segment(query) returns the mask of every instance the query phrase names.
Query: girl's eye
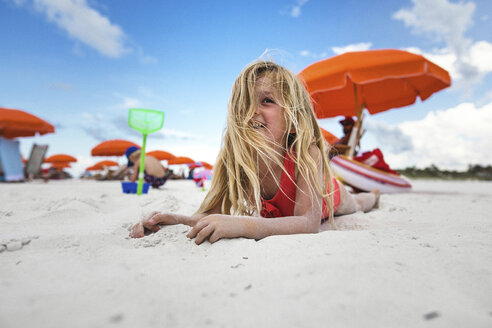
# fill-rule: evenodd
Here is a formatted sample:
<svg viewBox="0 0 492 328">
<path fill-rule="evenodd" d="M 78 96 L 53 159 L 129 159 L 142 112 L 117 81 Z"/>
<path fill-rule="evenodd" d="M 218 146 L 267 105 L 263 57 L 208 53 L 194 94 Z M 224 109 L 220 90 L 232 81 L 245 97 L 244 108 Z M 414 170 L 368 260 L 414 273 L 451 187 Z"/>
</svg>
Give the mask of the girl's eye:
<svg viewBox="0 0 492 328">
<path fill-rule="evenodd" d="M 262 102 L 263 103 L 274 103 L 273 99 L 267 97 L 263 99 Z"/>
</svg>

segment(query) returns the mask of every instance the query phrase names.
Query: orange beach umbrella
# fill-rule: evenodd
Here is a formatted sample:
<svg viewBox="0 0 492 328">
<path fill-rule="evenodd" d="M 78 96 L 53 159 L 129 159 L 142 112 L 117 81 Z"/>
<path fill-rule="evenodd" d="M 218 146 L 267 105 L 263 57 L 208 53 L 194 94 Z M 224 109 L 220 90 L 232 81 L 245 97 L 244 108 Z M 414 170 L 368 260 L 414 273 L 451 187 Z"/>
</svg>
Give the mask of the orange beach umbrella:
<svg viewBox="0 0 492 328">
<path fill-rule="evenodd" d="M 87 168 L 86 171 L 95 170 L 101 170 L 105 167 L 117 166 L 119 165 L 117 162 L 109 160 L 104 160 L 99 162 Z"/>
<path fill-rule="evenodd" d="M 72 166 L 67 162 L 55 162 L 51 164 L 51 167 L 60 170 L 64 168 L 69 168 Z"/>
<path fill-rule="evenodd" d="M 200 162 L 203 166 L 203 167 L 209 170 L 212 170 L 213 168 L 214 167 L 210 164 L 206 162 L 202 161 Z"/>
<path fill-rule="evenodd" d="M 151 151 L 146 153 L 146 155 L 151 156 L 159 160 L 170 160 L 176 158 L 176 156 L 168 152 L 159 150 L 155 150 L 157 151 Z"/>
<path fill-rule="evenodd" d="M 65 154 L 58 154 L 50 156 L 44 160 L 44 163 L 62 163 L 77 162 L 77 160 L 75 157 Z"/>
<path fill-rule="evenodd" d="M 334 135 L 328 131 L 320 127 L 322 134 L 324 138 L 330 145 L 334 145 L 339 139 Z"/>
<path fill-rule="evenodd" d="M 186 164 L 190 164 L 195 163 L 195 161 L 188 157 L 177 157 L 175 158 L 167 161 L 169 165 Z"/>
<path fill-rule="evenodd" d="M 374 50 L 346 53 L 314 63 L 299 73 L 299 77 L 304 81 L 307 89 L 312 98 L 315 111 L 318 118 L 327 118 L 341 115 L 350 116 L 358 115 L 362 108 L 366 108 L 372 114 L 390 109 L 409 105 L 415 103 L 417 96 L 423 101 L 436 92 L 451 85 L 451 80 L 448 72 L 420 55 L 398 50 Z"/>
<path fill-rule="evenodd" d="M 349 141 L 348 156 L 352 156 L 356 144 L 358 144 L 363 132 L 362 125 L 363 111 L 364 107 L 371 113 L 378 113 L 393 108 L 401 107 L 413 104 L 418 96 L 423 101 L 434 93 L 451 85 L 451 80 L 448 72 L 420 55 L 398 50 L 388 49 L 390 50 L 374 50 L 346 53 L 314 63 L 299 73 L 300 79 L 304 81 L 307 89 L 313 101 L 313 107 L 318 118 L 327 118 L 341 115 L 348 116 L 357 116 L 357 121 L 352 132 L 355 137 Z"/>
<path fill-rule="evenodd" d="M 41 135 L 55 132 L 55 127 L 43 119 L 21 110 L 4 108 L 0 107 L 0 136 L 7 138 L 25 137 L 37 135 L 37 133 Z"/>
<path fill-rule="evenodd" d="M 103 168 L 102 167 L 104 166 L 109 167 L 116 166 L 120 165 L 115 161 L 107 160 L 102 160 L 104 161 L 97 162 L 94 166 Z"/>
<path fill-rule="evenodd" d="M 134 147 L 141 148 L 138 145 L 130 141 L 118 139 L 112 139 L 114 140 L 109 140 L 102 142 L 93 148 L 91 151 L 92 156 L 120 156 L 124 155 L 127 148 L 131 146 L 136 146 Z"/>
<path fill-rule="evenodd" d="M 188 166 L 190 169 L 194 169 L 197 168 L 202 167 L 206 169 L 211 170 L 213 169 L 213 166 L 210 164 L 206 162 L 202 161 L 198 162 L 196 162 L 194 163 L 188 164 Z"/>
</svg>

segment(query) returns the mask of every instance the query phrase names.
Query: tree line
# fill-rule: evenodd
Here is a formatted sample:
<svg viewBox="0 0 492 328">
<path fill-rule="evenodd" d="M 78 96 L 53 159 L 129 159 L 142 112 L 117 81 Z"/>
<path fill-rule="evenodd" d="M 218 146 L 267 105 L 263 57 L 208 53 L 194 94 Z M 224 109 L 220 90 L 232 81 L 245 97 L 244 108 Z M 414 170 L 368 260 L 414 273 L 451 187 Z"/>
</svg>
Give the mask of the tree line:
<svg viewBox="0 0 492 328">
<path fill-rule="evenodd" d="M 469 165 L 467 171 L 441 170 L 436 165 L 432 164 L 430 166 L 423 169 L 417 168 L 414 166 L 396 170 L 400 174 L 406 176 L 410 178 L 424 178 L 447 179 L 462 179 L 485 180 L 492 181 L 492 165 L 485 166 L 479 165 Z"/>
</svg>

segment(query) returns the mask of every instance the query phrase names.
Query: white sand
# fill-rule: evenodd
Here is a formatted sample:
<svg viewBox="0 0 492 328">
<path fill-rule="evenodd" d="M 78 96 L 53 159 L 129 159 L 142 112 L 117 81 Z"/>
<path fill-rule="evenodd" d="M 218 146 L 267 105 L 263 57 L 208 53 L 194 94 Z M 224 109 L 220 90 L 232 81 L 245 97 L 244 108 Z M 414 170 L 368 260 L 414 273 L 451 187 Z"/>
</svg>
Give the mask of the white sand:
<svg viewBox="0 0 492 328">
<path fill-rule="evenodd" d="M 0 327 L 253 327 L 492 327 L 492 183 L 414 181 L 414 193 L 382 195 L 381 209 L 365 214 L 360 213 L 338 219 L 339 231 L 325 231 L 318 234 L 270 237 L 260 241 L 237 239 L 198 246 L 184 236 L 189 228 L 181 225 L 166 228 L 153 235 L 138 240 L 128 239 L 127 227 L 138 220 L 142 213 L 158 210 L 192 214 L 205 194 L 188 181 L 170 181 L 163 190 L 151 190 L 150 194 L 140 197 L 121 193 L 119 182 L 71 181 L 52 181 L 48 183 L 0 184 L 0 243 L 10 248 L 0 252 Z"/>
</svg>

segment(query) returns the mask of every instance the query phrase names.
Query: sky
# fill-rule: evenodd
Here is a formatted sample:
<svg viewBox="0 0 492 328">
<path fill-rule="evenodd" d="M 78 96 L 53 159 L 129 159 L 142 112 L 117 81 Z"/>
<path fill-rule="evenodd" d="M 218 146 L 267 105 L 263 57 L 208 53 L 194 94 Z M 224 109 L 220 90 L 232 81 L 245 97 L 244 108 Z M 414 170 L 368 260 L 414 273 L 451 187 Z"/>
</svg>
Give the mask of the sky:
<svg viewBox="0 0 492 328">
<path fill-rule="evenodd" d="M 391 168 L 426 167 L 432 164 L 445 169 L 466 170 L 470 164 L 492 165 L 492 133 L 492 1 L 408 0 L 339 1 L 323 0 L 220 1 L 104 0 L 0 0 L 0 107 L 23 109 L 55 125 L 56 133 L 20 139 L 22 155 L 27 158 L 33 143 L 49 144 L 48 155 L 67 153 L 79 159 L 68 172 L 78 176 L 87 167 L 106 157 L 91 157 L 90 150 L 103 140 L 124 139 L 142 143 L 142 136 L 127 125 L 128 110 L 135 107 L 162 110 L 166 115 L 163 129 L 148 136 L 147 150 L 163 150 L 213 164 L 220 148 L 232 84 L 243 67 L 260 57 L 271 59 L 297 73 L 314 62 L 349 51 L 394 48 L 420 54 L 451 72 L 452 86 L 412 105 L 368 116 L 365 120 L 366 132 L 361 141 L 361 151 L 380 148 Z M 319 119 L 319 125 L 341 138 L 342 131 L 338 118 Z M 113 158 L 124 164 L 124 158 Z"/>
</svg>

